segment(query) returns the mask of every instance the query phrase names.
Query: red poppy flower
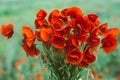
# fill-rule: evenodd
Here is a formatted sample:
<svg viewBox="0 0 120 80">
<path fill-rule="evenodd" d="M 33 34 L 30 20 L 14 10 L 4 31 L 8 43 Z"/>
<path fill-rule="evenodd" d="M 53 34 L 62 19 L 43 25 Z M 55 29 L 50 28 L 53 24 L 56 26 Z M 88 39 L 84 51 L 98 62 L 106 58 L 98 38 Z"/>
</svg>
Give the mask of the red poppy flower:
<svg viewBox="0 0 120 80">
<path fill-rule="evenodd" d="M 51 22 L 54 20 L 57 20 L 58 19 L 60 14 L 59 10 L 55 9 L 56 10 L 53 10 L 50 14 L 48 18 L 48 21 Z"/>
<path fill-rule="evenodd" d="M 47 12 L 45 10 L 41 9 L 41 11 L 40 9 L 36 15 L 37 19 L 42 20 L 47 16 Z"/>
<path fill-rule="evenodd" d="M 75 36 L 71 35 L 70 39 L 71 39 L 72 44 L 77 48 L 78 48 L 78 44 L 77 39 Z"/>
<path fill-rule="evenodd" d="M 117 41 L 115 37 L 113 35 L 109 35 L 105 37 L 102 39 L 102 47 L 105 53 L 107 54 L 111 52 L 116 49 L 117 45 Z M 114 33 L 113 32 L 113 34 L 114 34 Z"/>
<path fill-rule="evenodd" d="M 84 52 L 84 56 L 82 61 L 79 65 L 80 67 L 84 67 L 87 68 L 89 64 L 96 61 L 96 58 L 92 51 L 91 52 L 90 48 L 87 48 Z"/>
<path fill-rule="evenodd" d="M 23 48 L 27 55 L 32 56 L 30 57 L 34 57 L 34 56 L 39 54 L 40 52 L 36 47 L 36 46 L 37 45 L 33 44 L 29 47 L 24 41 L 23 39 L 22 49 Z"/>
<path fill-rule="evenodd" d="M 61 11 L 61 13 L 65 15 L 66 16 L 70 16 L 71 19 L 74 18 L 77 20 L 79 20 L 80 17 L 83 16 L 82 10 L 80 8 L 76 7 L 70 7 L 72 8 L 67 8 Z"/>
<path fill-rule="evenodd" d="M 43 27 L 40 32 L 40 36 L 41 40 L 45 42 L 49 42 L 51 38 L 52 30 L 51 28 L 45 28 Z"/>
<path fill-rule="evenodd" d="M 87 61 L 89 63 L 95 62 L 96 60 L 96 58 L 94 54 L 90 48 L 89 48 L 85 50 L 84 53 L 84 57 Z"/>
<path fill-rule="evenodd" d="M 62 14 L 58 11 L 60 10 L 53 10 L 50 14 L 48 20 L 52 25 L 53 29 L 58 29 L 62 27 L 63 25 L 64 20 L 64 16 L 62 16 Z M 66 18 L 65 17 L 65 19 L 66 19 Z"/>
<path fill-rule="evenodd" d="M 91 27 L 89 19 L 85 16 L 82 16 L 80 19 L 80 21 L 79 19 L 77 23 L 80 25 L 77 25 L 79 28 L 81 30 L 88 33 L 90 31 Z"/>
<path fill-rule="evenodd" d="M 95 14 L 89 14 L 87 15 L 90 21 L 95 22 L 98 18 L 99 17 Z"/>
<path fill-rule="evenodd" d="M 36 30 L 37 29 L 41 29 L 44 25 L 48 25 L 48 21 L 47 23 L 46 19 L 41 20 L 37 19 L 36 18 L 34 23 L 35 25 Z"/>
<path fill-rule="evenodd" d="M 66 62 L 74 65 L 78 65 L 82 60 L 83 58 L 83 54 L 77 49 L 72 50 L 70 53 L 68 53 L 66 60 Z"/>
<path fill-rule="evenodd" d="M 31 47 L 35 40 L 35 36 L 33 32 L 29 27 L 25 26 L 23 26 L 22 29 L 22 35 L 23 33 L 25 43 L 30 47 Z"/>
<path fill-rule="evenodd" d="M 1 28 L 1 34 L 6 37 L 7 37 L 7 39 L 11 38 L 14 32 L 13 29 L 14 28 L 13 24 L 9 24 L 5 25 L 2 25 Z"/>
<path fill-rule="evenodd" d="M 88 14 L 87 16 L 91 24 L 91 26 L 92 28 L 97 27 L 99 27 L 100 21 L 98 20 L 98 16 L 95 14 Z"/>
<path fill-rule="evenodd" d="M 105 36 L 110 35 L 111 35 L 116 38 L 117 38 L 117 37 L 119 33 L 119 29 L 117 28 L 112 28 L 108 30 Z"/>
<path fill-rule="evenodd" d="M 102 47 L 105 53 L 107 54 L 113 51 L 113 49 L 114 51 L 117 46 L 117 40 L 116 39 L 119 33 L 119 29 L 117 28 L 112 28 L 110 29 L 109 29 L 105 35 L 105 36 L 102 40 Z"/>
<path fill-rule="evenodd" d="M 98 35 L 99 29 L 98 27 L 95 27 L 91 29 L 90 32 L 91 35 Z"/>
<path fill-rule="evenodd" d="M 61 36 L 66 37 L 69 33 L 71 29 L 71 25 L 67 24 L 62 26 L 60 27 L 62 28 L 56 29 L 54 30 L 54 34 L 58 36 Z"/>
<path fill-rule="evenodd" d="M 77 31 L 75 35 L 76 37 L 78 42 L 84 42 L 88 39 L 87 32 L 80 30 L 78 32 Z"/>
<path fill-rule="evenodd" d="M 63 37 L 54 35 L 52 37 L 52 46 L 58 49 L 61 49 L 65 47 L 66 46 L 65 39 Z"/>
<path fill-rule="evenodd" d="M 99 39 L 97 35 L 90 34 L 90 35 L 87 41 L 90 47 L 94 49 L 95 52 L 96 50 L 96 49 L 100 42 L 100 37 Z"/>
<path fill-rule="evenodd" d="M 67 53 L 68 53 L 75 49 L 78 49 L 78 46 L 77 37 L 76 37 L 73 35 L 72 34 L 68 40 L 66 40 L 66 45 L 64 49 L 66 54 Z"/>
<path fill-rule="evenodd" d="M 40 29 L 41 28 L 45 25 L 48 24 L 47 20 L 44 18 L 47 16 L 47 12 L 42 9 L 41 10 L 40 9 L 36 15 L 37 18 L 36 18 L 34 22 L 35 26 L 36 29 Z"/>
<path fill-rule="evenodd" d="M 100 25 L 99 30 L 99 35 L 100 35 L 104 36 L 105 34 L 108 30 L 108 23 L 103 23 L 105 24 Z"/>
</svg>

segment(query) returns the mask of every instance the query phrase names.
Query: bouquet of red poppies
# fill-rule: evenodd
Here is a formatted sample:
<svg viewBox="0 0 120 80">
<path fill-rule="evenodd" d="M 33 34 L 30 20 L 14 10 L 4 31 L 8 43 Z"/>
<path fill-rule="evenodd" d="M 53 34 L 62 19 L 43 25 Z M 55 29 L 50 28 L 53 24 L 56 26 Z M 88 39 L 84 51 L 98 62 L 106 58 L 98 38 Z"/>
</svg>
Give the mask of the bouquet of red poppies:
<svg viewBox="0 0 120 80">
<path fill-rule="evenodd" d="M 56 9 L 51 12 L 48 16 L 46 11 L 42 9 L 37 12 L 35 21 L 34 22 L 35 26 L 35 30 L 33 31 L 30 27 L 26 26 L 22 26 L 22 32 L 23 36 L 22 43 L 22 47 L 26 53 L 28 55 L 32 57 L 40 55 L 43 62 L 48 68 L 50 72 L 49 80 L 77 80 L 83 76 L 82 71 L 86 68 L 92 63 L 96 61 L 96 58 L 95 53 L 98 48 L 103 49 L 104 53 L 108 54 L 117 48 L 117 41 L 116 39 L 118 35 L 119 31 L 117 28 L 113 28 L 109 29 L 108 27 L 108 23 L 105 23 L 101 24 L 97 15 L 96 14 L 92 14 L 84 15 L 81 9 L 77 7 L 69 7 L 71 8 L 66 8 L 60 11 Z M 12 35 L 14 32 L 12 23 L 7 25 L 2 25 L 1 28 L 1 34 L 9 39 Z"/>
</svg>

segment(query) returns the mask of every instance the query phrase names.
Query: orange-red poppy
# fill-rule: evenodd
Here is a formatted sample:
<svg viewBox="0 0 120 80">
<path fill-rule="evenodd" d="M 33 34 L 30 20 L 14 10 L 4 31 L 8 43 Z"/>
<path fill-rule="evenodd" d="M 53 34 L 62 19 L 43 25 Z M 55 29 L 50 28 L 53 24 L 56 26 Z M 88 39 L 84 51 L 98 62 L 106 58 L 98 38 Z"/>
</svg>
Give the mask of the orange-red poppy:
<svg viewBox="0 0 120 80">
<path fill-rule="evenodd" d="M 73 35 L 72 34 L 68 40 L 66 40 L 66 45 L 64 49 L 66 54 L 77 48 L 78 48 L 78 46 L 77 37 Z"/>
<path fill-rule="evenodd" d="M 99 27 L 95 27 L 91 29 L 90 32 L 91 35 L 98 35 L 99 29 Z"/>
<path fill-rule="evenodd" d="M 51 40 L 51 36 L 53 32 L 54 31 L 50 28 L 45 28 L 43 27 L 40 31 L 40 37 L 42 41 L 47 42 L 47 43 L 51 41 L 50 38 Z"/>
<path fill-rule="evenodd" d="M 77 25 L 80 30 L 85 32 L 88 33 L 90 31 L 91 27 L 90 21 L 89 20 L 87 16 L 83 16 L 77 21 Z"/>
<path fill-rule="evenodd" d="M 34 22 L 36 30 L 37 29 L 39 29 L 43 27 L 43 26 L 48 24 L 47 20 L 44 18 L 47 16 L 47 12 L 42 9 L 41 10 L 40 9 L 36 15 L 36 18 Z"/>
<path fill-rule="evenodd" d="M 23 39 L 28 46 L 31 47 L 35 40 L 35 36 L 32 30 L 30 30 L 32 29 L 26 26 L 23 26 L 22 28 L 22 32 L 24 39 Z"/>
<path fill-rule="evenodd" d="M 6 25 L 1 25 L 1 34 L 5 37 L 7 37 L 7 39 L 11 38 L 14 32 L 13 30 L 14 28 L 13 24 L 8 24 Z"/>
<path fill-rule="evenodd" d="M 83 55 L 84 53 L 83 61 L 82 59 L 81 63 L 79 63 L 80 68 L 81 67 L 83 67 L 87 68 L 89 64 L 96 61 L 96 57 L 95 56 L 90 48 L 88 48 L 84 51 Z"/>
<path fill-rule="evenodd" d="M 47 72 L 48 71 L 47 68 L 42 68 L 42 72 Z"/>
<path fill-rule="evenodd" d="M 97 15 L 95 14 L 88 14 L 87 16 L 91 24 L 91 27 L 94 28 L 95 27 L 99 27 L 100 22 Z"/>
<path fill-rule="evenodd" d="M 70 16 L 71 19 L 75 19 L 78 20 L 82 17 L 80 16 L 83 16 L 82 10 L 80 8 L 76 7 L 70 7 L 72 8 L 67 8 L 62 10 L 61 13 L 66 16 Z"/>
<path fill-rule="evenodd" d="M 119 33 L 119 29 L 117 28 L 112 28 L 108 30 L 105 36 L 110 35 L 111 35 L 116 38 L 118 37 Z"/>
<path fill-rule="evenodd" d="M 87 41 L 90 47 L 93 48 L 97 47 L 98 46 L 100 42 L 100 38 L 96 35 L 90 34 L 90 35 Z"/>
<path fill-rule="evenodd" d="M 116 49 L 117 45 L 117 40 L 116 39 L 119 33 L 119 29 L 117 28 L 113 28 L 109 29 L 105 35 L 105 36 L 102 40 L 102 47 L 105 53 L 107 54 L 111 52 Z"/>
<path fill-rule="evenodd" d="M 37 19 L 42 20 L 47 16 L 47 12 L 45 10 L 41 9 L 41 11 L 40 9 L 36 15 Z"/>
<path fill-rule="evenodd" d="M 95 22 L 98 18 L 99 17 L 95 14 L 89 14 L 87 15 L 90 21 Z"/>
<path fill-rule="evenodd" d="M 56 10 L 53 10 L 50 14 L 48 18 L 48 21 L 51 22 L 54 20 L 57 20 L 58 19 L 60 14 L 59 10 L 55 9 Z"/>
<path fill-rule="evenodd" d="M 103 35 L 103 37 L 108 30 L 108 23 L 103 23 L 105 24 L 100 25 L 99 30 L 99 35 Z"/>
<path fill-rule="evenodd" d="M 54 29 L 58 29 L 62 27 L 64 22 L 64 17 L 63 19 L 59 10 L 53 10 L 50 14 L 48 18 L 48 20 L 52 25 L 53 30 Z"/>
<path fill-rule="evenodd" d="M 113 35 L 109 35 L 105 37 L 102 39 L 102 45 L 103 51 L 107 54 L 111 52 L 116 49 L 117 45 L 117 41 L 115 37 Z M 113 32 L 113 34 L 114 34 L 114 33 Z"/>
<path fill-rule="evenodd" d="M 98 75 L 97 76 L 98 79 L 103 79 L 104 75 L 103 77 L 103 74 L 100 74 Z"/>
<path fill-rule="evenodd" d="M 62 26 L 60 27 L 62 28 L 56 29 L 54 30 L 54 34 L 58 36 L 60 36 L 67 37 L 67 36 L 69 33 L 71 29 L 71 25 L 67 24 Z"/>
<path fill-rule="evenodd" d="M 36 44 L 32 44 L 30 48 L 23 40 L 23 42 L 22 47 L 26 53 L 28 55 L 32 57 L 34 57 L 34 56 L 39 54 L 41 52 L 36 48 Z"/>
<path fill-rule="evenodd" d="M 87 32 L 79 30 L 80 31 L 76 32 L 75 36 L 76 36 L 78 42 L 86 42 L 87 38 L 88 40 Z"/>
<path fill-rule="evenodd" d="M 57 48 L 58 49 L 62 49 L 66 46 L 65 39 L 63 37 L 54 35 L 52 37 L 52 43 L 51 43 L 53 47 Z"/>
<path fill-rule="evenodd" d="M 35 24 L 35 28 L 38 29 L 42 28 L 44 25 L 48 25 L 48 21 L 47 23 L 46 19 L 41 20 L 37 19 L 35 19 L 34 24 Z"/>
<path fill-rule="evenodd" d="M 73 49 L 75 50 L 70 50 L 72 51 L 67 54 L 66 62 L 74 65 L 78 65 L 82 60 L 83 58 L 83 53 L 82 53 L 77 49 Z"/>
<path fill-rule="evenodd" d="M 42 73 L 36 73 L 34 76 L 34 80 L 44 80 L 44 77 L 40 74 Z"/>
<path fill-rule="evenodd" d="M 88 61 L 88 63 L 91 63 L 96 61 L 96 58 L 94 54 L 90 48 L 89 48 L 85 50 L 84 53 L 84 59 L 85 57 Z"/>
<path fill-rule="evenodd" d="M 72 44 L 77 48 L 78 48 L 78 44 L 77 39 L 75 36 L 71 35 L 70 39 L 71 39 Z"/>
</svg>

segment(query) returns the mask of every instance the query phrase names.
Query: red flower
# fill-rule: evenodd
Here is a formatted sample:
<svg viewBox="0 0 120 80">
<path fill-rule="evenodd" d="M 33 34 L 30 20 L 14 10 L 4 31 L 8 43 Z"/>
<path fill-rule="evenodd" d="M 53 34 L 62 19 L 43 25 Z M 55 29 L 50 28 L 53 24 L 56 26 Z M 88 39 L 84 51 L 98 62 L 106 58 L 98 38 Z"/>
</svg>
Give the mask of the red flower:
<svg viewBox="0 0 120 80">
<path fill-rule="evenodd" d="M 70 16 L 71 19 L 74 18 L 77 20 L 79 20 L 80 17 L 83 16 L 82 10 L 80 8 L 76 7 L 70 7 L 72 8 L 67 8 L 61 11 L 61 13 L 65 15 L 66 16 Z"/>
<path fill-rule="evenodd" d="M 77 39 L 78 42 L 84 42 L 88 39 L 87 32 L 79 30 L 78 30 L 75 35 Z"/>
<path fill-rule="evenodd" d="M 71 34 L 70 40 L 71 38 L 72 45 L 76 47 L 77 49 L 78 47 L 77 37 L 76 37 L 72 35 Z"/>
<path fill-rule="evenodd" d="M 70 52 L 66 54 L 68 54 L 66 60 L 66 62 L 74 65 L 78 65 L 82 60 L 83 58 L 83 54 L 77 49 L 75 49 Z"/>
<path fill-rule="evenodd" d="M 119 33 L 119 29 L 117 28 L 113 28 L 109 29 L 105 35 L 105 36 L 110 35 L 111 35 L 116 38 L 117 38 L 117 37 Z"/>
<path fill-rule="evenodd" d="M 53 35 L 52 38 L 52 46 L 58 49 L 61 49 L 65 47 L 66 45 L 64 38 L 60 36 Z"/>
<path fill-rule="evenodd" d="M 36 18 L 34 22 L 36 29 L 39 29 L 45 25 L 48 24 L 48 23 L 45 18 L 47 16 L 47 12 L 42 9 L 41 10 L 40 9 L 36 15 L 37 19 Z"/>
<path fill-rule="evenodd" d="M 42 20 L 47 16 L 47 12 L 45 10 L 41 9 L 41 11 L 40 9 L 36 15 L 37 19 Z"/>
<path fill-rule="evenodd" d="M 87 41 L 89 45 L 93 50 L 94 51 L 96 51 L 98 44 L 99 46 L 100 40 L 97 35 L 91 34 L 90 35 Z"/>
<path fill-rule="evenodd" d="M 24 41 L 23 39 L 22 49 L 23 48 L 27 55 L 32 56 L 30 57 L 34 57 L 34 56 L 39 54 L 40 52 L 36 47 L 35 43 L 34 45 L 33 43 L 30 48 Z"/>
<path fill-rule="evenodd" d="M 68 40 L 66 40 L 66 45 L 64 49 L 66 54 L 67 53 L 68 53 L 75 49 L 78 49 L 78 46 L 77 37 L 76 37 L 73 35 L 72 34 Z"/>
<path fill-rule="evenodd" d="M 87 15 L 89 19 L 91 22 L 95 22 L 98 18 L 99 17 L 95 14 L 89 14 Z"/>
<path fill-rule="evenodd" d="M 65 26 L 64 24 L 61 28 L 57 29 L 54 30 L 54 34 L 58 36 L 60 36 L 67 37 L 67 36 L 69 33 L 71 29 L 71 25 L 67 24 Z"/>
<path fill-rule="evenodd" d="M 103 23 L 105 24 L 100 25 L 99 30 L 99 35 L 100 35 L 104 36 L 105 34 L 108 30 L 108 23 Z"/>
<path fill-rule="evenodd" d="M 37 19 L 36 18 L 34 23 L 35 25 L 36 30 L 37 29 L 41 29 L 43 26 L 48 24 L 48 21 L 47 23 L 46 19 L 41 20 Z"/>
<path fill-rule="evenodd" d="M 113 29 L 109 29 L 106 34 L 104 38 L 102 40 L 102 47 L 105 53 L 107 54 L 113 51 L 113 49 L 114 51 L 117 46 L 117 40 L 116 39 L 119 33 L 119 29 L 117 28 L 111 28 Z"/>
<path fill-rule="evenodd" d="M 50 14 L 48 20 L 52 25 L 53 29 L 58 29 L 62 27 L 64 22 L 65 20 L 66 22 L 66 17 L 59 12 L 59 10 L 53 10 Z"/>
<path fill-rule="evenodd" d="M 35 36 L 33 32 L 29 27 L 25 26 L 22 27 L 22 32 L 24 39 L 25 43 L 30 47 L 31 47 L 35 40 Z"/>
<path fill-rule="evenodd" d="M 107 54 L 113 51 L 113 49 L 114 51 L 117 46 L 117 41 L 115 37 L 111 35 L 109 35 L 105 37 L 102 39 L 102 47 L 105 53 Z"/>
<path fill-rule="evenodd" d="M 100 21 L 99 23 L 98 16 L 95 14 L 88 14 L 87 16 L 91 24 L 91 26 L 92 28 L 99 27 Z"/>
<path fill-rule="evenodd" d="M 85 16 L 82 16 L 77 23 L 80 25 L 78 26 L 80 29 L 81 30 L 88 33 L 90 31 L 91 27 L 89 19 Z"/>
<path fill-rule="evenodd" d="M 7 37 L 7 39 L 11 38 L 14 32 L 13 29 L 14 28 L 13 24 L 9 24 L 5 25 L 2 25 L 1 28 L 1 34 L 6 37 Z"/>
<path fill-rule="evenodd" d="M 90 32 L 91 35 L 98 35 L 99 29 L 98 27 L 95 27 L 91 29 Z"/>
<path fill-rule="evenodd" d="M 91 52 L 90 48 L 87 48 L 84 52 L 84 56 L 82 61 L 79 65 L 80 67 L 84 67 L 87 68 L 89 64 L 96 61 L 96 58 L 92 51 Z"/>
<path fill-rule="evenodd" d="M 49 42 L 50 42 L 52 31 L 52 29 L 50 28 L 45 28 L 43 27 L 40 32 L 40 36 L 41 40 L 48 43 Z"/>
</svg>

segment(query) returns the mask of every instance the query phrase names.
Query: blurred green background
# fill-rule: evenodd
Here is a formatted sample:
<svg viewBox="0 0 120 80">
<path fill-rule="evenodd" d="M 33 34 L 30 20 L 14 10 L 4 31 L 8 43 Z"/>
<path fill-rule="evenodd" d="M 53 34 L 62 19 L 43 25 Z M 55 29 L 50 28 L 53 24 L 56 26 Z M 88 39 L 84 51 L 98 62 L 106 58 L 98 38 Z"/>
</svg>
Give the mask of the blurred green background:
<svg viewBox="0 0 120 80">
<path fill-rule="evenodd" d="M 12 38 L 8 40 L 7 39 L 0 35 L 0 80 L 37 80 L 37 76 L 38 77 L 42 78 L 39 80 L 43 80 L 43 76 L 44 78 L 44 80 L 47 80 L 48 73 L 48 69 L 46 72 L 46 67 L 43 65 L 41 65 L 39 59 L 41 58 L 37 57 L 31 58 L 32 57 L 27 57 L 25 53 L 21 48 L 21 40 L 22 36 L 21 31 L 21 26 L 23 25 L 27 25 L 34 29 L 34 22 L 35 16 L 37 12 L 40 9 L 45 9 L 49 14 L 52 10 L 57 9 L 61 10 L 67 7 L 76 6 L 80 7 L 82 10 L 84 14 L 94 13 L 98 15 L 101 23 L 108 22 L 109 24 L 109 28 L 111 28 L 116 27 L 120 29 L 120 0 L 0 0 L 0 25 L 4 24 L 13 23 L 15 26 L 15 32 Z M 97 58 L 97 61 L 94 63 L 90 65 L 88 69 L 93 71 L 93 74 L 98 75 L 99 78 L 102 78 L 98 80 L 120 80 L 119 76 L 120 78 L 120 35 L 118 38 L 118 46 L 116 50 L 110 54 L 106 55 L 107 54 L 104 54 L 102 50 L 98 50 L 96 54 Z"/>
</svg>

